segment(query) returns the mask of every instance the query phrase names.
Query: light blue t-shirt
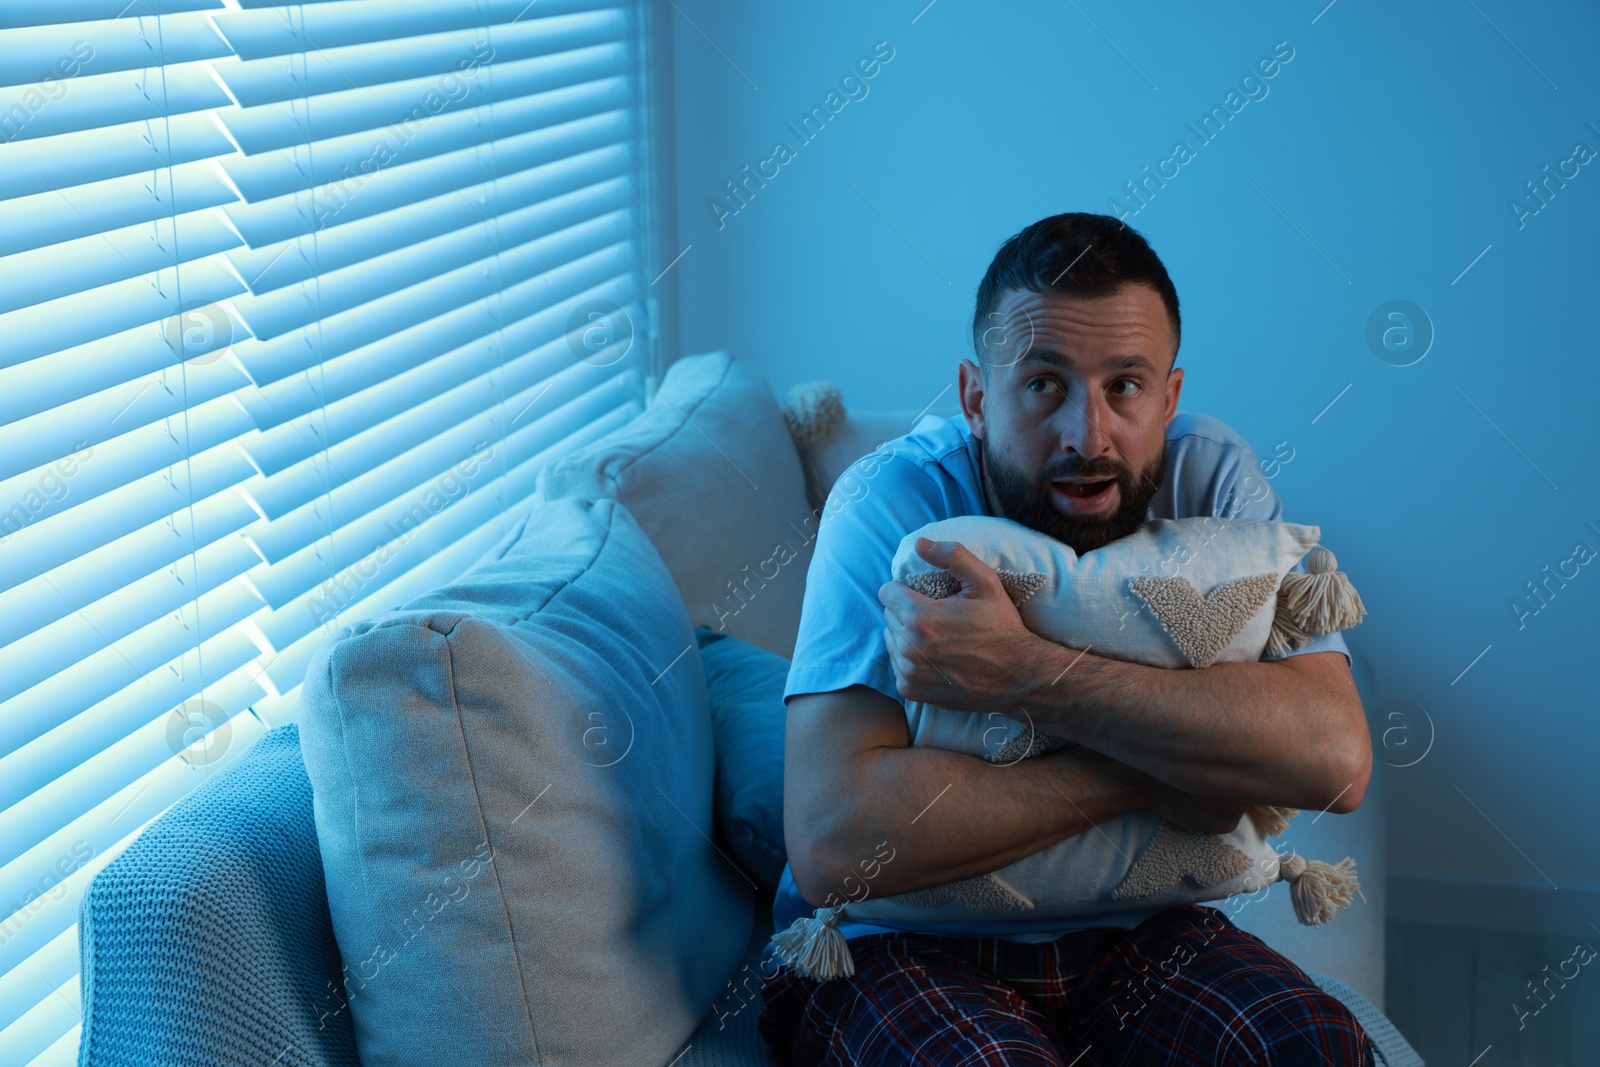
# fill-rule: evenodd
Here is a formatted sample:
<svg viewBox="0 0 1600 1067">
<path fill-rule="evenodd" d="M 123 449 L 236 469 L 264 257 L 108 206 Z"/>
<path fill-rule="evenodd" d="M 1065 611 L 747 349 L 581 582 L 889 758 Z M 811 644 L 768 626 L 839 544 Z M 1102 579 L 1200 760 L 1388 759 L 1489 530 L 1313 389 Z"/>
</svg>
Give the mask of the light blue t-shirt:
<svg viewBox="0 0 1600 1067">
<path fill-rule="evenodd" d="M 927 416 L 908 434 L 888 442 L 839 475 L 820 520 L 805 588 L 801 619 L 784 693 L 785 703 L 791 695 L 841 690 L 858 683 L 870 686 L 903 704 L 883 637 L 884 623 L 877 589 L 892 577 L 892 561 L 904 535 L 930 522 L 963 515 L 992 514 L 979 474 L 977 444 L 964 417 Z M 1148 507 L 1147 520 L 1211 516 L 1282 521 L 1282 505 L 1249 444 L 1226 424 L 1207 415 L 1178 411 L 1166 427 L 1167 448 L 1162 483 Z M 964 936 L 994 936 L 1024 942 L 1046 942 L 1074 930 L 1096 927 L 1131 928 L 1163 909 L 1146 907 L 1070 920 L 1055 919 L 1044 929 L 1038 920 L 1018 919 L 979 923 L 940 923 L 934 932 Z M 787 864 L 773 903 L 775 929 L 781 931 L 797 918 L 816 911 L 798 892 Z M 1318 635 L 1288 655 L 1328 651 L 1350 652 L 1340 634 Z M 843 919 L 837 929 L 847 938 L 908 928 Z"/>
</svg>

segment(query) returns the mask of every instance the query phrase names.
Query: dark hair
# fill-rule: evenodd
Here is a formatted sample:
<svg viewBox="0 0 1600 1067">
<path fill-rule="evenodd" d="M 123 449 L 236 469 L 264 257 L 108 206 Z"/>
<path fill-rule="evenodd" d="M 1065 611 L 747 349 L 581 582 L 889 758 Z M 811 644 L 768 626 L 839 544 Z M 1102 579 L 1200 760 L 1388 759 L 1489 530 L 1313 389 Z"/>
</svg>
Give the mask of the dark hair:
<svg viewBox="0 0 1600 1067">
<path fill-rule="evenodd" d="M 1032 224 L 1002 243 L 978 287 L 972 324 L 972 340 L 985 374 L 983 335 L 1006 290 L 1014 289 L 1039 293 L 1051 291 L 1074 297 L 1093 298 L 1110 295 L 1129 283 L 1145 283 L 1153 288 L 1166 306 L 1174 340 L 1174 360 L 1181 333 L 1178 297 L 1164 265 L 1143 236 L 1114 217 L 1101 214 L 1074 212 L 1050 216 Z"/>
</svg>

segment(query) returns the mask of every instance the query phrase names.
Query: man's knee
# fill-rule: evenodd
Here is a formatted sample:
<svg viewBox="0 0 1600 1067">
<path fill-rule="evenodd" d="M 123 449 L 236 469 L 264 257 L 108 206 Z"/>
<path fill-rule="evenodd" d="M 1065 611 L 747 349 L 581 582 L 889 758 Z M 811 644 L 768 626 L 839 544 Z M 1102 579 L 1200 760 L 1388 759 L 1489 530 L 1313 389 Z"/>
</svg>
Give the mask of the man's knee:
<svg viewBox="0 0 1600 1067">
<path fill-rule="evenodd" d="M 992 975 L 954 956 L 920 951 L 905 940 L 868 938 L 853 947 L 858 973 L 851 978 L 819 983 L 796 978 L 786 968 L 763 988 L 767 1006 L 758 1024 L 769 1045 L 800 1067 L 838 1063 L 893 1064 L 912 1062 L 1060 1067 L 1059 1032 L 1021 996 Z"/>
<path fill-rule="evenodd" d="M 1238 1018 L 1223 1062 L 1254 1063 L 1265 1061 L 1289 1067 L 1371 1067 L 1374 1061 L 1364 1030 L 1348 1006 L 1307 979 L 1303 982 L 1284 980 L 1276 990 L 1263 989 L 1257 999 L 1240 1001 Z"/>
<path fill-rule="evenodd" d="M 1169 910 L 1140 929 L 1120 947 L 1118 963 L 1108 974 L 1112 981 L 1100 987 L 1099 1028 L 1107 1040 L 1137 1043 L 1181 1030 L 1208 1032 L 1220 1063 L 1254 1064 L 1262 1061 L 1314 1067 L 1364 1067 L 1373 1063 L 1363 1030 L 1347 1006 L 1316 984 L 1303 970 L 1255 936 L 1239 929 L 1218 909 L 1192 906 Z"/>
</svg>

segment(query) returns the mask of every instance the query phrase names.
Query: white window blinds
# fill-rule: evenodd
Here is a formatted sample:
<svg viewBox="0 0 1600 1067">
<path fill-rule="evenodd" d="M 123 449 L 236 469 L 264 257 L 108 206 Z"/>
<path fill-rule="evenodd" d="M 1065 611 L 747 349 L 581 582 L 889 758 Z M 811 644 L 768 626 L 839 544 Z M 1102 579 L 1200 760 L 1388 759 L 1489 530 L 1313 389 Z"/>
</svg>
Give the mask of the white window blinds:
<svg viewBox="0 0 1600 1067">
<path fill-rule="evenodd" d="M 647 263 L 654 262 L 642 6 L 579 0 L 336 0 L 292 5 L 243 0 L 0 0 L 0 1063 L 75 1063 L 78 1021 L 76 915 L 84 884 L 149 822 L 275 725 L 295 719 L 299 684 L 315 647 L 337 626 L 398 604 L 454 577 L 497 541 L 529 499 L 542 464 L 614 427 L 638 411 L 653 358 Z"/>
</svg>

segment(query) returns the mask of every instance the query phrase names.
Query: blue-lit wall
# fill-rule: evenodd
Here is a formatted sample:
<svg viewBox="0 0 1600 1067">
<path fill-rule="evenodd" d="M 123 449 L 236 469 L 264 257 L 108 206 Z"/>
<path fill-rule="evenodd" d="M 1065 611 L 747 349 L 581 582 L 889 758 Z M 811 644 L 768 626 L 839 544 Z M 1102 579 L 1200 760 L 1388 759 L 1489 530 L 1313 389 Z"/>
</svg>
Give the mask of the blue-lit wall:
<svg viewBox="0 0 1600 1067">
<path fill-rule="evenodd" d="M 1518 5 L 1499 0 L 1397 6 L 1364 1 L 1125 6 L 1097 0 L 980 4 L 967 0 L 792 4 L 678 0 L 672 9 L 678 226 L 679 352 L 727 347 L 768 374 L 777 392 L 819 377 L 838 383 L 855 406 L 920 409 L 954 381 L 976 285 L 999 242 L 1034 219 L 1064 210 L 1124 211 L 1168 264 L 1184 308 L 1182 409 L 1206 411 L 1237 428 L 1262 456 L 1293 455 L 1273 477 L 1290 519 L 1320 525 L 1371 612 L 1346 638 L 1375 671 L 1374 756 L 1387 762 L 1392 917 L 1584 930 L 1600 917 L 1600 682 L 1600 457 L 1593 430 L 1600 361 L 1594 319 L 1600 227 L 1600 16 L 1591 4 Z M 806 142 L 796 128 L 832 91 L 837 112 Z M 1146 169 L 1169 175 L 1136 202 L 1125 191 Z M 1413 341 L 1368 329 L 1377 312 L 1380 326 L 1415 324 Z M 1410 321 L 1385 318 L 1395 300 L 1415 305 Z M 1219 107 L 1208 142 L 1193 127 Z M 953 388 L 932 409 L 956 411 Z"/>
</svg>

